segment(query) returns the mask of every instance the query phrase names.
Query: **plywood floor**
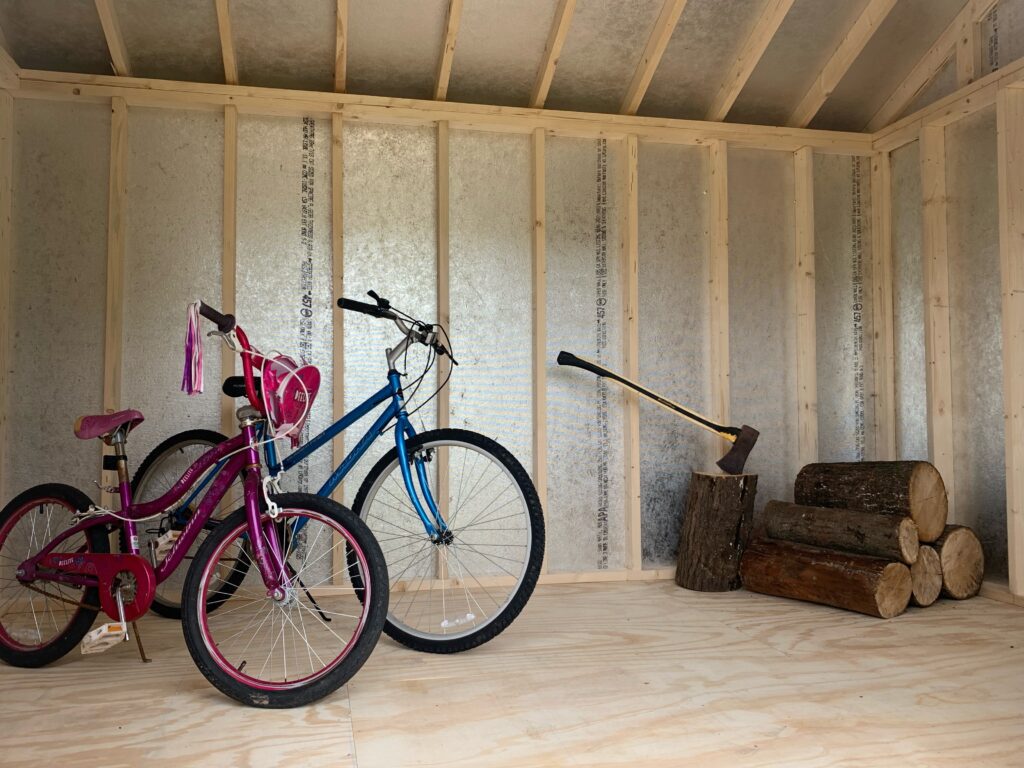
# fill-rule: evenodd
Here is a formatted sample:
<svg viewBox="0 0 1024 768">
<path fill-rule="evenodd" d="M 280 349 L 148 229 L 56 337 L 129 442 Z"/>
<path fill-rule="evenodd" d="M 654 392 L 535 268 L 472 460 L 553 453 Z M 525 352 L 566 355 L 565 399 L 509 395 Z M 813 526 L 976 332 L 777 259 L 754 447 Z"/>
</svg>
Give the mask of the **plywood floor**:
<svg viewBox="0 0 1024 768">
<path fill-rule="evenodd" d="M 878 766 L 1024 766 L 1024 610 L 983 598 L 962 603 L 946 602 L 885 622 L 834 610 L 740 592 L 711 595 L 684 591 L 667 582 L 542 587 L 518 622 L 498 640 L 469 654 L 447 657 L 415 654 L 385 639 L 352 684 L 322 703 L 305 709 L 269 712 L 242 707 L 221 696 L 193 669 L 176 624 L 147 617 L 142 630 L 154 663 L 143 666 L 129 644 L 98 656 L 74 656 L 41 671 L 0 668 L 0 765 L 13 766 L 217 765 L 406 767 L 411 766 Z"/>
</svg>

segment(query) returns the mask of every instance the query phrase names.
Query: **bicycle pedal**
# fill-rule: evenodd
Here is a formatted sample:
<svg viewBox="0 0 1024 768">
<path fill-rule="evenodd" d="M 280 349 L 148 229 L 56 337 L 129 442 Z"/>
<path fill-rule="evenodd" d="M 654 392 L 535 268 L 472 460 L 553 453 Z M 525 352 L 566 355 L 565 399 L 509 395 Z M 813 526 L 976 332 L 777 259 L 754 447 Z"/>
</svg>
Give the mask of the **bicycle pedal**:
<svg viewBox="0 0 1024 768">
<path fill-rule="evenodd" d="M 128 640 L 127 628 L 124 623 L 114 622 L 116 623 L 106 623 L 89 632 L 81 642 L 81 651 L 83 655 L 100 653 L 119 643 Z"/>
<path fill-rule="evenodd" d="M 159 562 L 165 559 L 174 545 L 180 537 L 182 532 L 175 530 L 171 530 L 162 534 L 156 541 L 153 556 L 155 562 Z"/>
</svg>

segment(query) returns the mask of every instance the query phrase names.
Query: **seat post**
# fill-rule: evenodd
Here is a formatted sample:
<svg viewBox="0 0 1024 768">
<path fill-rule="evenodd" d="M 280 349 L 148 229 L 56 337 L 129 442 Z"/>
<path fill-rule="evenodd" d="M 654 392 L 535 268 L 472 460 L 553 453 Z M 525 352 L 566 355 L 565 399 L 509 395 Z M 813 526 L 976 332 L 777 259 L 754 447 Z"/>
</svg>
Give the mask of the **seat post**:
<svg viewBox="0 0 1024 768">
<path fill-rule="evenodd" d="M 110 443 L 114 449 L 114 455 L 119 484 L 128 483 L 130 482 L 127 465 L 127 456 L 125 448 L 126 442 L 126 430 L 119 428 L 110 436 Z"/>
</svg>

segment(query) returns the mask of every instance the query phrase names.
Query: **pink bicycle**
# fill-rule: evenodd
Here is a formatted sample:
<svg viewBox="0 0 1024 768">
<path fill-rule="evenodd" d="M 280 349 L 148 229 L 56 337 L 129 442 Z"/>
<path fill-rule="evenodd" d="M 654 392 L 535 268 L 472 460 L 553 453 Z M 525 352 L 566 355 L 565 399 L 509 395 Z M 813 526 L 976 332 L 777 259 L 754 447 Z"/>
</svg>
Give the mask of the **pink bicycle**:
<svg viewBox="0 0 1024 768">
<path fill-rule="evenodd" d="M 250 404 L 238 408 L 239 434 L 201 455 L 161 497 L 144 503 L 133 503 L 126 451 L 127 436 L 144 418 L 135 410 L 79 418 L 74 431 L 80 439 L 100 438 L 115 449 L 110 463 L 118 475 L 119 511 L 97 507 L 83 492 L 63 484 L 39 485 L 20 494 L 0 512 L 0 659 L 15 666 L 40 667 L 61 658 L 84 639 L 83 652 L 95 651 L 129 638 L 129 627 L 151 607 L 157 586 L 174 573 L 201 532 L 207 533 L 189 567 L 182 599 L 182 623 L 188 649 L 200 671 L 223 693 L 241 702 L 260 707 L 292 707 L 315 701 L 346 683 L 367 660 L 379 637 L 388 611 L 388 574 L 381 549 L 363 520 L 330 499 L 306 494 L 274 493 L 262 481 L 258 431 L 267 422 L 267 402 L 253 387 L 254 352 L 234 319 L 202 305 L 199 311 L 242 356 Z M 150 549 L 150 560 L 140 555 L 136 522 L 164 515 L 199 483 L 208 487 L 180 535 Z M 219 520 L 213 515 L 228 489 L 239 476 L 244 490 L 244 506 Z M 110 533 L 119 529 L 128 551 L 110 553 Z M 89 632 L 100 610 L 113 621 Z"/>
</svg>

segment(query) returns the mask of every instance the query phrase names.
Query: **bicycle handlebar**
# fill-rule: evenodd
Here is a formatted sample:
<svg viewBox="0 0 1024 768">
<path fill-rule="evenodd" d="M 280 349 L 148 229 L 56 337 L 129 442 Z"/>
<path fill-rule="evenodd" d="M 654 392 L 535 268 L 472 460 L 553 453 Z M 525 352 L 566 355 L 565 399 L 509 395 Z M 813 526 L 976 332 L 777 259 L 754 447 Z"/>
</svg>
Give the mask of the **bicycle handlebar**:
<svg viewBox="0 0 1024 768">
<path fill-rule="evenodd" d="M 431 347 L 440 355 L 447 355 L 454 365 L 458 365 L 448 349 L 438 341 L 438 330 L 441 326 L 434 326 L 413 320 L 411 326 L 397 313 L 392 311 L 390 302 L 373 291 L 369 291 L 368 295 L 374 299 L 377 304 L 371 304 L 342 297 L 337 300 L 338 307 L 344 310 L 353 311 L 374 317 L 393 321 L 408 341 L 420 343 Z"/>
<path fill-rule="evenodd" d="M 236 325 L 235 317 L 229 314 L 227 315 L 223 314 L 202 302 L 201 301 L 199 311 L 201 315 L 215 324 L 222 333 L 228 333 L 234 329 Z"/>
<path fill-rule="evenodd" d="M 394 320 L 397 319 L 397 315 L 389 310 L 376 305 L 344 298 L 339 298 L 337 302 L 338 306 L 342 309 L 357 312 L 379 318 Z"/>
</svg>

